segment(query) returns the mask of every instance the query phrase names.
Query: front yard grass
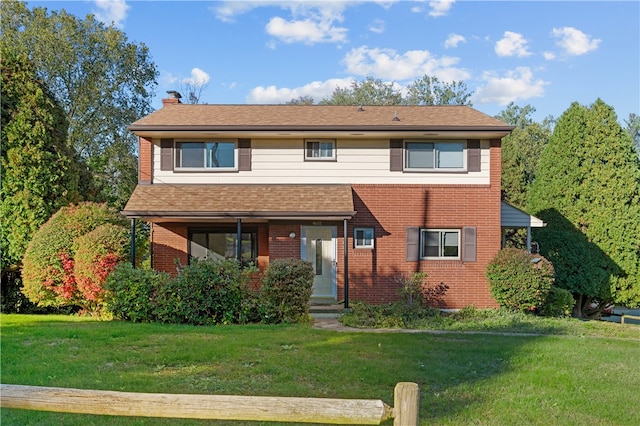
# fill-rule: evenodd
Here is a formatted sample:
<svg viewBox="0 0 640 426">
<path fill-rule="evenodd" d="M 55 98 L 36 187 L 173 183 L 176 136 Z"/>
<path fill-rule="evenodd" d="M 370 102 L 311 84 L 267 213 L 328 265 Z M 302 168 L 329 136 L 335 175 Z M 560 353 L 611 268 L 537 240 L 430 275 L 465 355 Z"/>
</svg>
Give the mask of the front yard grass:
<svg viewBox="0 0 640 426">
<path fill-rule="evenodd" d="M 640 424 L 640 407 L 637 402 L 640 389 L 640 326 L 607 323 L 603 329 L 592 325 L 601 323 L 561 320 L 553 328 L 557 334 L 563 321 L 573 330 L 569 334 L 513 335 L 457 333 L 371 333 L 318 330 L 306 325 L 258 325 L 206 327 L 97 321 L 75 317 L 54 316 L 1 315 L 1 383 L 141 392 L 294 396 L 380 399 L 392 405 L 394 384 L 403 380 L 420 384 L 420 418 L 423 425 L 571 425 L 594 424 L 621 425 Z M 95 416 L 3 409 L 0 418 L 2 425 L 190 425 L 219 424 L 238 425 L 251 423 Z M 483 327 L 481 331 L 503 331 L 501 327 Z M 574 331 L 582 326 L 585 332 Z"/>
</svg>

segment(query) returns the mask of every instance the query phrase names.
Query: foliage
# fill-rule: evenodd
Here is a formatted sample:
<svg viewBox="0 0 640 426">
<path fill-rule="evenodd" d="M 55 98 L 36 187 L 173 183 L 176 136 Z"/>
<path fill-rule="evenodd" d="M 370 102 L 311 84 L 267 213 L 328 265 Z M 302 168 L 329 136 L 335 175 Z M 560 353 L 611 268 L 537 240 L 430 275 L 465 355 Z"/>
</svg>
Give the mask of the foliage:
<svg viewBox="0 0 640 426">
<path fill-rule="evenodd" d="M 400 86 L 393 82 L 387 82 L 369 77 L 362 81 L 353 80 L 350 88 L 337 87 L 330 97 L 322 99 L 318 104 L 327 105 L 466 105 L 471 106 L 470 98 L 472 93 L 468 91 L 466 83 L 454 81 L 450 83 L 442 82 L 435 77 L 426 75 L 416 80 L 407 87 L 407 94 L 404 98 Z M 313 103 L 313 99 L 308 97 L 301 97 L 297 99 L 292 99 L 288 104 L 306 104 Z"/>
<path fill-rule="evenodd" d="M 625 121 L 625 131 L 632 137 L 634 147 L 640 160 L 640 115 L 634 113 L 630 113 L 628 118 Z"/>
<path fill-rule="evenodd" d="M 249 318 L 246 302 L 251 296 L 248 284 L 256 270 L 253 266 L 243 268 L 240 263 L 232 259 L 218 261 L 212 260 L 201 260 L 193 259 L 191 264 L 183 268 L 182 273 L 175 278 L 164 283 L 157 290 L 155 302 L 155 316 L 159 322 L 200 325 L 246 323 Z"/>
<path fill-rule="evenodd" d="M 631 307 L 640 305 L 640 220 L 634 220 L 640 216 L 640 168 L 637 155 L 632 146 L 632 138 L 619 126 L 614 110 L 599 99 L 588 108 L 575 102 L 559 119 L 547 146 L 542 154 L 537 175 L 530 192 L 529 211 L 547 223 L 547 227 L 534 230 L 534 236 L 541 244 L 541 251 L 555 266 L 558 286 L 569 290 L 577 300 L 573 315 L 584 316 L 593 299 L 607 302 L 612 299 L 617 303 Z"/>
<path fill-rule="evenodd" d="M 398 88 L 394 83 L 386 83 L 379 79 L 375 79 L 371 77 L 368 77 L 363 81 L 352 80 L 350 88 L 336 87 L 331 96 L 319 102 L 323 105 L 400 105 L 402 102 L 402 96 Z"/>
<path fill-rule="evenodd" d="M 491 293 L 500 306 L 511 310 L 524 312 L 537 310 L 542 307 L 554 282 L 554 272 L 553 265 L 547 260 L 539 256 L 530 254 L 526 251 L 512 248 L 501 249 L 487 267 L 486 274 L 489 281 Z"/>
<path fill-rule="evenodd" d="M 530 116 L 536 111 L 531 105 L 520 107 L 510 103 L 505 110 L 495 117 L 506 123 L 517 127 L 510 134 L 502 139 L 502 200 L 522 210 L 526 210 L 529 189 L 535 178 L 541 153 L 546 145 L 551 134 L 551 120 L 547 119 L 542 123 L 535 123 Z"/>
<path fill-rule="evenodd" d="M 471 97 L 474 92 L 469 92 L 466 84 L 462 81 L 453 81 L 450 83 L 442 82 L 436 77 L 426 75 L 416 80 L 407 87 L 407 94 L 404 99 L 404 103 L 411 105 L 463 105 L 472 106 Z"/>
<path fill-rule="evenodd" d="M 23 263 L 23 292 L 31 301 L 41 306 L 79 306 L 89 310 L 94 305 L 85 296 L 78 286 L 76 279 L 76 252 L 80 238 L 102 225 L 107 224 L 122 226 L 124 220 L 117 211 L 102 204 L 85 202 L 61 208 L 35 233 L 26 251 Z M 102 242 L 96 241 L 90 244 L 99 244 Z"/>
<path fill-rule="evenodd" d="M 156 298 L 156 293 L 158 289 L 165 287 L 171 278 L 167 273 L 156 271 L 152 269 L 135 268 L 129 263 L 119 263 L 107 277 L 105 284 L 105 307 L 115 318 L 135 322 L 155 322 Z"/>
<path fill-rule="evenodd" d="M 136 138 L 125 128 L 133 121 L 151 112 L 151 101 L 158 73 L 146 46 L 129 42 L 125 34 L 113 26 L 105 26 L 89 14 L 84 20 L 64 12 L 49 11 L 45 8 L 37 7 L 29 10 L 23 2 L 11 0 L 0 2 L 0 10 L 3 22 L 0 43 L 26 55 L 34 65 L 36 73 L 50 89 L 65 112 L 68 123 L 68 143 L 91 171 L 91 180 L 82 180 L 81 193 L 84 199 L 111 202 L 120 206 L 127 200 L 137 181 L 135 150 Z"/>
<path fill-rule="evenodd" d="M 8 46 L 0 45 L 1 91 L 1 155 L 0 216 L 3 220 L 0 241 L 1 262 L 3 274 L 10 269 L 17 269 L 32 236 L 43 223 L 62 206 L 77 198 L 78 173 L 72 153 L 66 146 L 66 134 L 67 124 L 64 113 L 43 82 L 37 79 L 34 67 L 25 55 L 18 55 Z"/>
<path fill-rule="evenodd" d="M 354 327 L 363 328 L 410 328 L 421 321 L 428 318 L 432 319 L 441 315 L 439 309 L 423 306 L 418 304 L 410 305 L 404 302 L 399 302 L 383 304 L 370 304 L 363 302 L 354 302 L 350 304 L 350 312 L 344 314 L 340 320 L 343 324 Z"/>
<path fill-rule="evenodd" d="M 261 280 L 261 306 L 263 321 L 267 323 L 287 323 L 304 322 L 308 320 L 309 304 L 313 289 L 314 274 L 312 264 L 299 259 L 273 259 L 269 264 Z"/>
<path fill-rule="evenodd" d="M 119 263 L 127 260 L 129 245 L 129 230 L 122 226 L 107 223 L 99 226 L 93 230 L 77 238 L 74 243 L 74 267 L 73 271 L 76 281 L 77 287 L 83 298 L 90 307 L 91 312 L 100 312 L 104 303 L 104 285 L 107 277 Z"/>
<path fill-rule="evenodd" d="M 539 312 L 541 315 L 546 316 L 562 317 L 571 315 L 575 301 L 572 294 L 567 290 L 558 287 L 552 286 L 545 302 Z"/>
<path fill-rule="evenodd" d="M 399 284 L 398 293 L 401 299 L 409 308 L 422 306 L 423 307 L 429 306 L 434 307 L 443 305 L 443 298 L 446 292 L 449 288 L 444 282 L 432 287 L 426 285 L 425 282 L 428 276 L 427 272 L 416 272 L 409 276 L 404 274 L 396 276 L 396 282 Z"/>
</svg>

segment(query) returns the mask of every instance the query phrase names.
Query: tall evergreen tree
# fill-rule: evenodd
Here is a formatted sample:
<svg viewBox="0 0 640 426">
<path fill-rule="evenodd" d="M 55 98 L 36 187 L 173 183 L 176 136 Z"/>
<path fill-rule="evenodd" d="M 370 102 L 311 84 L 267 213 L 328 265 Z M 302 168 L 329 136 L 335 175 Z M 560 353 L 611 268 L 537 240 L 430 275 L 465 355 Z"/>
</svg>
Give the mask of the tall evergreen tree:
<svg viewBox="0 0 640 426">
<path fill-rule="evenodd" d="M 0 50 L 1 78 L 1 144 L 2 148 L 1 163 L 0 214 L 2 226 L 0 245 L 3 273 L 19 265 L 32 235 L 62 206 L 77 199 L 78 170 L 72 153 L 66 145 L 67 124 L 64 112 L 43 83 L 37 78 L 34 66 L 24 55 L 17 55 L 4 45 Z"/>
<path fill-rule="evenodd" d="M 541 243 L 542 254 L 552 261 L 556 270 L 558 285 L 574 293 L 577 302 L 574 315 L 589 316 L 594 313 L 589 310 L 594 300 L 604 302 L 611 300 L 631 307 L 640 305 L 640 169 L 630 135 L 622 129 L 612 108 L 599 99 L 588 108 L 575 103 L 561 116 L 541 157 L 538 172 L 530 192 L 529 211 L 549 223 L 547 227 L 534 231 L 536 239 Z"/>
</svg>

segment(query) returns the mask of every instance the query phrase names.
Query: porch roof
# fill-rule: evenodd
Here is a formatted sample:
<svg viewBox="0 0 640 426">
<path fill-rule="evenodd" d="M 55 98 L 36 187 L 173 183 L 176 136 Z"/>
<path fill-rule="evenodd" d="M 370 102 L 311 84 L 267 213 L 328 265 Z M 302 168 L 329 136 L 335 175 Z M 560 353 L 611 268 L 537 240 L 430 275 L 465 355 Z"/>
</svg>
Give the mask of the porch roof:
<svg viewBox="0 0 640 426">
<path fill-rule="evenodd" d="M 184 185 L 162 184 L 149 184 L 136 187 L 122 213 L 129 218 L 140 218 L 154 222 L 169 221 L 239 219 L 328 220 L 339 220 L 352 218 L 355 214 L 351 185 L 221 185 L 199 184 Z"/>
<path fill-rule="evenodd" d="M 541 227 L 545 227 L 546 223 L 541 220 L 505 202 L 501 202 L 501 227 L 506 228 L 520 228 Z"/>
</svg>

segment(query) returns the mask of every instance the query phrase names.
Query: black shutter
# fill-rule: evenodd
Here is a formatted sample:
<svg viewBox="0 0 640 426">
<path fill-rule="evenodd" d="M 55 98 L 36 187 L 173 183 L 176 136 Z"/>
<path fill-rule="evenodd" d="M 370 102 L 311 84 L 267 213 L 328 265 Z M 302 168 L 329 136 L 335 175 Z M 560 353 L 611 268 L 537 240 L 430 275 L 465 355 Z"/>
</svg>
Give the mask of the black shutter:
<svg viewBox="0 0 640 426">
<path fill-rule="evenodd" d="M 420 231 L 419 227 L 406 227 L 406 261 L 419 261 L 419 243 Z"/>
<path fill-rule="evenodd" d="M 161 139 L 160 144 L 161 153 L 160 170 L 167 171 L 173 170 L 173 150 L 174 148 L 173 139 Z"/>
<path fill-rule="evenodd" d="M 238 171 L 251 171 L 251 139 L 238 139 Z"/>
<path fill-rule="evenodd" d="M 390 139 L 390 171 L 403 171 L 403 139 Z"/>
<path fill-rule="evenodd" d="M 480 140 L 467 140 L 467 170 L 470 172 L 481 172 L 481 155 Z"/>
<path fill-rule="evenodd" d="M 468 262 L 476 262 L 476 227 L 464 227 L 463 230 L 462 242 L 463 244 L 463 253 L 462 260 Z"/>
</svg>

